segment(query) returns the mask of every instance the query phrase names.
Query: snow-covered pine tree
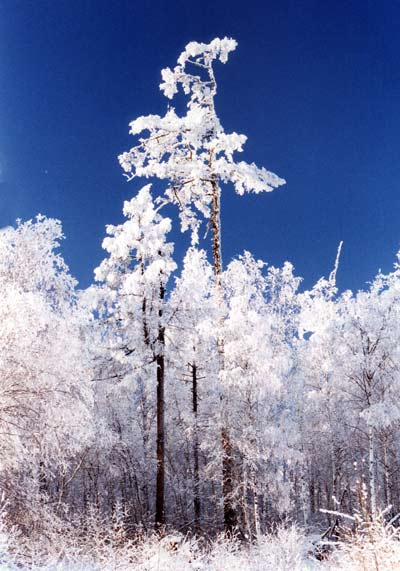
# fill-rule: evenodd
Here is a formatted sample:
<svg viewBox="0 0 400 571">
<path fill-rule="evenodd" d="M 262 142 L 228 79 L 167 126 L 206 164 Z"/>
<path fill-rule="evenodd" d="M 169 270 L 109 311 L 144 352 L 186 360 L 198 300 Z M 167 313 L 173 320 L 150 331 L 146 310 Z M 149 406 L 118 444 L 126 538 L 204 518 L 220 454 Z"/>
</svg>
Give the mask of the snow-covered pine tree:
<svg viewBox="0 0 400 571">
<path fill-rule="evenodd" d="M 171 219 L 161 217 L 154 205 L 150 191 L 150 184 L 141 189 L 133 199 L 125 202 L 123 211 L 127 219 L 123 224 L 116 226 L 107 226 L 108 237 L 103 240 L 103 248 L 110 254 L 95 271 L 96 280 L 104 282 L 100 295 L 104 310 L 102 315 L 116 324 L 117 349 L 122 359 L 130 359 L 133 367 L 140 369 L 144 367 L 154 370 L 156 381 L 156 404 L 157 425 L 156 452 L 157 460 L 155 526 L 162 526 L 165 522 L 165 428 L 164 382 L 165 378 L 165 321 L 166 285 L 171 274 L 176 266 L 172 258 L 173 246 L 165 240 L 171 226 Z"/>
<path fill-rule="evenodd" d="M 226 37 L 213 39 L 209 44 L 194 42 L 189 43 L 179 57 L 174 69 L 167 68 L 162 71 L 163 82 L 159 87 L 169 99 L 173 98 L 181 87 L 188 99 L 186 115 L 181 117 L 170 107 L 165 116 L 151 115 L 138 118 L 130 123 L 130 133 L 135 136 L 145 131 L 147 135 L 139 139 L 138 144 L 118 157 L 129 180 L 139 177 L 154 177 L 167 182 L 164 200 L 179 206 L 182 230 L 191 229 L 193 244 L 198 242 L 199 214 L 209 220 L 212 230 L 212 249 L 217 293 L 223 306 L 221 282 L 222 266 L 221 241 L 221 183 L 231 183 L 238 194 L 268 192 L 285 183 L 283 179 L 263 168 L 259 168 L 254 164 L 234 160 L 234 153 L 241 152 L 247 137 L 236 133 L 226 134 L 216 113 L 214 100 L 217 93 L 217 86 L 214 70 L 215 60 L 226 62 L 230 53 L 236 49 L 237 41 Z M 222 468 L 225 528 L 230 531 L 236 524 L 236 516 L 231 499 L 232 495 L 232 445 L 224 411 L 224 389 L 221 381 L 220 392 L 221 414 L 221 437 L 223 449 Z M 221 376 L 224 367 L 223 348 L 223 339 L 220 333 L 217 345 L 219 355 Z"/>
</svg>

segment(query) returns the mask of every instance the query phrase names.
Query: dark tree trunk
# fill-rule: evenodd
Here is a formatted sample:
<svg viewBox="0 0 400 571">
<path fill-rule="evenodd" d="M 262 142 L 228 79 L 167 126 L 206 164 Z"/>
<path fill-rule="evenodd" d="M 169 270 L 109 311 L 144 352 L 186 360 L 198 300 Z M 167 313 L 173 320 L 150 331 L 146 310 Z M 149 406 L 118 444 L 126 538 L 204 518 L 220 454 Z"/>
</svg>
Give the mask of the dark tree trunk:
<svg viewBox="0 0 400 571">
<path fill-rule="evenodd" d="M 222 459 L 222 484 L 224 523 L 225 531 L 230 532 L 237 526 L 237 516 L 233 502 L 233 449 L 225 412 L 226 405 L 224 391 L 221 387 L 220 397 L 222 418 L 221 440 L 223 456 Z M 213 250 L 214 270 L 217 288 L 217 295 L 219 295 L 221 306 L 223 303 L 223 295 L 221 279 L 222 271 L 221 236 L 220 211 L 220 190 L 216 176 L 213 176 L 211 181 L 212 191 L 212 210 L 211 219 Z M 218 340 L 219 372 L 224 371 L 224 342 L 223 335 L 220 334 Z M 210 157 L 210 165 L 212 162 L 212 157 Z"/>
<path fill-rule="evenodd" d="M 165 523 L 165 500 L 164 496 L 165 486 L 165 433 L 164 410 L 165 406 L 164 395 L 165 367 L 164 347 L 165 343 L 165 329 L 161 323 L 163 312 L 162 306 L 164 301 L 165 293 L 165 288 L 161 283 L 160 288 L 160 307 L 159 311 L 158 342 L 158 349 L 155 357 L 157 368 L 157 464 L 156 487 L 156 505 L 155 524 L 156 528 L 161 528 Z"/>
<path fill-rule="evenodd" d="M 194 492 L 193 496 L 194 518 L 195 528 L 198 532 L 199 528 L 201 511 L 200 488 L 199 465 L 199 446 L 198 423 L 198 389 L 197 384 L 198 380 L 197 373 L 197 367 L 195 363 L 191 365 L 192 369 L 192 407 L 194 418 L 193 456 L 194 466 Z"/>
<path fill-rule="evenodd" d="M 223 501 L 224 523 L 225 531 L 232 532 L 237 525 L 237 514 L 233 504 L 233 466 L 232 445 L 229 433 L 226 427 L 224 425 L 221 430 L 222 446 L 223 450 L 222 469 L 222 481 Z"/>
<path fill-rule="evenodd" d="M 41 496 L 44 498 L 49 491 L 48 482 L 46 474 L 46 469 L 45 465 L 43 461 L 40 461 L 39 464 L 39 491 Z"/>
</svg>

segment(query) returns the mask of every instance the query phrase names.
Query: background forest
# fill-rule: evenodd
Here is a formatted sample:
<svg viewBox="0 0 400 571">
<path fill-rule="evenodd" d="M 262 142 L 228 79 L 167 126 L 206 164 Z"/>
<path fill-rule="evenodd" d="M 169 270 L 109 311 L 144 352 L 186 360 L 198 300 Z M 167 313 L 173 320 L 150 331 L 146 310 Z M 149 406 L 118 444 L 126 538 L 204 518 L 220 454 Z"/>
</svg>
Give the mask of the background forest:
<svg viewBox="0 0 400 571">
<path fill-rule="evenodd" d="M 4 524 L 20 534 L 20 541 L 38 541 L 42 548 L 46 539 L 74 528 L 89 536 L 101 520 L 103 529 L 131 538 L 157 531 L 175 530 L 215 539 L 223 530 L 248 540 L 258 539 L 287 518 L 308 529 L 322 529 L 335 518 L 325 510 L 377 516 L 386 507 L 389 519 L 400 511 L 400 368 L 400 252 L 391 272 L 377 274 L 363 291 L 339 293 L 336 282 L 342 243 L 329 275 L 305 290 L 289 261 L 277 268 L 245 251 L 224 265 L 222 254 L 223 194 L 269 193 L 286 181 L 262 167 L 236 159 L 246 141 L 245 135 L 225 132 L 215 111 L 216 73 L 236 47 L 234 39 L 215 39 L 209 44 L 191 42 L 180 55 L 176 67 L 163 69 L 160 89 L 171 102 L 165 114 L 140 117 L 129 123 L 135 146 L 118 157 L 135 196 L 124 203 L 122 222 L 107 226 L 103 243 L 104 259 L 95 270 L 95 284 L 79 290 L 59 250 L 63 235 L 60 221 L 43 216 L 2 229 L 0 236 L 1 319 L 0 482 L 7 504 Z M 192 239 L 183 259 L 176 258 L 169 232 L 178 224 Z"/>
</svg>

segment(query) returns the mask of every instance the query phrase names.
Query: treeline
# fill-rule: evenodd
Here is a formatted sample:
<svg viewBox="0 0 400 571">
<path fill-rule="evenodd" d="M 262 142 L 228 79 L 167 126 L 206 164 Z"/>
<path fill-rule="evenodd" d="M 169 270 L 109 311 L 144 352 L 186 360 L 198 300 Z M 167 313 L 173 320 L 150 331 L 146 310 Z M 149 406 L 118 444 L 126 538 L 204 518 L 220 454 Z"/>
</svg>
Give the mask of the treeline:
<svg viewBox="0 0 400 571">
<path fill-rule="evenodd" d="M 256 534 L 287 514 L 308 525 L 321 521 L 320 508 L 350 511 L 362 508 L 372 512 L 389 504 L 400 512 L 399 454 L 400 270 L 376 277 L 366 291 L 337 293 L 334 276 L 319 281 L 310 291 L 299 292 L 299 281 L 288 262 L 281 268 L 270 267 L 246 253 L 231 262 L 221 274 L 219 288 L 205 252 L 192 247 L 186 254 L 181 274 L 173 280 L 172 246 L 165 239 L 171 223 L 155 211 L 148 187 L 126 205 L 127 222 L 112 228 L 105 245 L 110 253 L 96 272 L 101 284 L 79 292 L 61 257 L 53 251 L 61 237 L 60 223 L 42 217 L 3 231 L 0 237 L 1 324 L 1 486 L 11 503 L 10 516 L 27 531 L 41 525 L 41 511 L 83 517 L 95 508 L 108 517 L 122 512 L 129 528 L 149 530 L 156 524 L 211 533 L 236 524 L 244 533 Z M 230 470 L 229 490 L 224 485 L 224 454 Z"/>
</svg>

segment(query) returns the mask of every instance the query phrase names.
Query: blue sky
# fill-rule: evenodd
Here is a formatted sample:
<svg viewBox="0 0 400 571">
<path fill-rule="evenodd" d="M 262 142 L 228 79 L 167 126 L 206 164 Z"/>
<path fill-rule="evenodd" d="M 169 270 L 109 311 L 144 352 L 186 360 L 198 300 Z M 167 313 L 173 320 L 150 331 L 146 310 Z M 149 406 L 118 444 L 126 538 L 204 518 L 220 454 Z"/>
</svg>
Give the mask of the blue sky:
<svg viewBox="0 0 400 571">
<path fill-rule="evenodd" d="M 29 219 L 38 212 L 61 219 L 67 237 L 62 249 L 72 271 L 84 288 L 92 281 L 93 269 L 103 257 L 101 246 L 105 224 L 122 222 L 121 205 L 141 187 L 140 181 L 126 183 L 116 157 L 135 143 L 128 133 L 128 123 L 139 115 L 165 112 L 167 101 L 158 89 L 161 68 L 173 65 L 187 41 L 210 41 L 214 36 L 232 36 L 240 43 L 227 64 L 216 67 L 219 90 L 216 107 L 225 129 L 248 135 L 244 158 L 285 177 L 287 185 L 268 195 L 237 197 L 229 187 L 223 190 L 223 255 L 225 263 L 245 249 L 276 266 L 289 259 L 308 285 L 332 269 L 338 242 L 345 240 L 338 280 L 340 288 L 361 288 L 379 269 L 390 270 L 400 243 L 399 207 L 400 59 L 400 3 L 392 1 L 298 1 L 276 0 L 265 2 L 205 1 L 67 0 L 0 0 L 0 226 L 12 224 L 16 218 Z M 189 237 L 174 232 L 178 257 L 182 255 Z"/>
</svg>

